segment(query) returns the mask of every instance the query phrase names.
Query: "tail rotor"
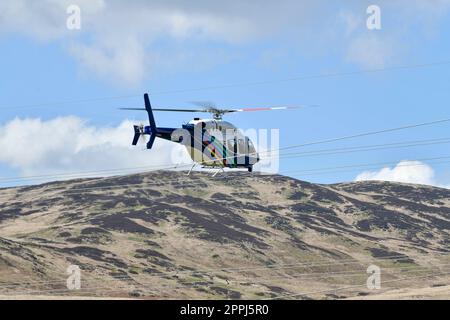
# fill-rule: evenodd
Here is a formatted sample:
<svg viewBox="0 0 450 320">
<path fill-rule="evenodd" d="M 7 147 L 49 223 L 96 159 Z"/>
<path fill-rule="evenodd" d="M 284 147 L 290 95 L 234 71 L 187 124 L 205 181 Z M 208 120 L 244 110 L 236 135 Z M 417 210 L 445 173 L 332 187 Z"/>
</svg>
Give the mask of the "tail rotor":
<svg viewBox="0 0 450 320">
<path fill-rule="evenodd" d="M 133 146 L 136 146 L 138 143 L 143 144 L 145 141 L 145 135 L 148 134 L 145 130 L 145 126 L 142 124 L 138 125 L 134 125 L 134 137 L 132 143 Z"/>
</svg>

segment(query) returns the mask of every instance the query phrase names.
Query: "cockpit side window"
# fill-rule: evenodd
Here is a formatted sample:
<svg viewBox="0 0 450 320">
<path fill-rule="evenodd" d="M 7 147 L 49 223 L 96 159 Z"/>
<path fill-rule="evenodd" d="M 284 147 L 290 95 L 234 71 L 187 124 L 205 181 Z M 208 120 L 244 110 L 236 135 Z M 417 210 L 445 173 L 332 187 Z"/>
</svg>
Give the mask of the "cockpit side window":
<svg viewBox="0 0 450 320">
<path fill-rule="evenodd" d="M 245 140 L 240 138 L 238 140 L 238 152 L 241 153 L 246 153 L 247 149 L 245 144 Z"/>
<path fill-rule="evenodd" d="M 229 152 L 233 152 L 234 154 L 235 148 L 235 140 L 233 139 L 228 139 L 227 142 L 227 147 L 229 151 Z"/>
</svg>

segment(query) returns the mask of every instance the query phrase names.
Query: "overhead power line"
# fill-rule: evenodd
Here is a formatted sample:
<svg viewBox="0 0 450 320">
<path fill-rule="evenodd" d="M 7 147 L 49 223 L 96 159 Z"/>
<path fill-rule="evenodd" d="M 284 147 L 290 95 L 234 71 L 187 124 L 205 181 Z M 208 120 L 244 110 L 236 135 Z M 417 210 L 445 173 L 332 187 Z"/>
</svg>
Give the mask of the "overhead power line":
<svg viewBox="0 0 450 320">
<path fill-rule="evenodd" d="M 306 152 L 292 153 L 283 153 L 279 155 L 282 159 L 289 158 L 296 158 L 303 157 L 335 155 L 340 154 L 346 154 L 358 152 L 375 151 L 381 150 L 394 149 L 407 148 L 421 146 L 426 146 L 450 143 L 450 138 L 442 138 L 440 139 L 436 139 L 420 140 L 400 142 L 392 143 L 380 144 L 357 146 L 353 147 L 339 148 L 329 149 L 315 150 Z"/>
<path fill-rule="evenodd" d="M 343 148 L 324 149 L 305 152 L 293 153 L 283 153 L 279 155 L 274 155 L 262 158 L 262 160 L 269 160 L 278 156 L 282 159 L 307 157 L 314 156 L 324 156 L 369 151 L 374 151 L 388 149 L 407 148 L 409 147 L 424 146 L 450 143 L 450 138 L 441 138 L 437 139 L 417 140 L 384 144 L 367 145 Z M 167 168 L 167 165 L 150 165 L 148 166 L 127 167 L 119 168 L 115 168 L 99 170 L 91 170 L 60 173 L 50 173 L 38 175 L 26 176 L 19 176 L 3 178 L 0 178 L 0 183 L 8 183 L 24 181 L 32 181 L 41 180 L 47 178 L 56 178 L 71 179 L 82 178 L 100 174 L 121 174 L 139 172 L 143 170 L 154 170 Z M 185 166 L 191 166 L 192 162 L 188 164 L 180 164 L 175 168 L 182 168 Z"/>
<path fill-rule="evenodd" d="M 319 293 L 334 292 L 350 289 L 355 289 L 365 287 L 366 283 L 362 284 L 344 286 L 337 288 L 321 290 L 301 293 L 293 294 L 281 294 L 278 296 L 272 298 L 269 300 L 292 298 L 300 296 L 306 296 Z M 429 275 L 424 276 L 408 277 L 391 280 L 383 281 L 384 286 L 387 283 L 392 283 L 404 281 L 406 282 L 421 279 L 433 277 L 447 276 L 450 275 L 450 272 L 433 272 Z"/>
<path fill-rule="evenodd" d="M 163 183 L 173 182 L 174 183 L 185 183 L 189 185 L 203 184 L 203 181 L 193 180 L 186 176 L 186 180 L 178 178 L 165 179 L 164 182 L 151 182 L 139 183 L 119 184 L 115 183 L 107 186 L 89 186 L 90 183 L 94 184 L 99 182 L 98 178 L 87 183 L 87 185 L 73 188 L 66 190 L 61 190 L 58 186 L 46 188 L 44 192 L 50 192 L 54 191 L 62 194 L 65 196 L 82 194 L 86 192 L 93 192 L 102 190 L 110 192 L 114 191 L 129 190 L 133 187 L 137 188 L 141 191 L 154 189 L 154 186 L 159 186 Z M 362 164 L 311 169 L 307 170 L 294 170 L 282 171 L 278 174 L 291 174 L 295 173 L 302 176 L 309 175 L 316 175 L 334 173 L 338 173 L 352 171 L 363 168 L 366 170 L 373 169 L 381 169 L 388 165 L 394 164 L 400 167 L 408 167 L 425 166 L 425 163 L 418 164 L 413 162 L 422 161 L 427 161 L 436 164 L 450 163 L 450 156 L 446 156 L 444 157 L 440 157 L 408 160 L 413 163 L 398 164 L 398 161 L 394 162 L 386 162 Z M 30 190 L 27 195 L 36 195 L 40 199 L 43 189 L 36 189 L 34 190 Z M 6 195 L 0 195 L 0 198 L 6 203 L 11 196 Z M 220 179 L 226 178 L 226 174 L 222 177 L 215 178 Z M 105 178 L 101 181 L 107 180 L 112 178 Z M 29 202 L 35 201 L 34 199 L 30 199 Z M 373 166 L 378 165 L 377 168 Z"/>
<path fill-rule="evenodd" d="M 111 285 L 113 284 L 104 284 L 104 279 L 97 279 L 89 276 L 88 278 L 94 282 L 102 282 L 102 285 L 82 288 L 76 292 L 79 294 L 82 293 L 94 293 L 94 292 L 102 293 L 122 290 L 131 287 L 139 287 L 151 285 L 153 289 L 187 289 L 197 287 L 200 283 L 204 285 L 204 280 L 196 282 L 191 282 L 178 285 L 163 284 L 156 287 L 154 282 L 149 282 L 127 277 L 127 279 L 112 279 L 118 281 L 128 280 L 133 283 Z M 399 275 L 413 273 L 425 273 L 426 275 L 415 276 L 413 277 L 396 278 L 392 280 L 383 281 L 384 284 L 405 281 L 405 282 L 413 280 L 433 277 L 438 278 L 444 276 L 449 275 L 448 269 L 440 268 L 440 270 L 409 270 L 401 273 Z M 228 280 L 229 285 L 234 285 L 239 286 L 243 284 L 248 285 L 249 283 L 258 284 L 264 284 L 264 279 L 270 280 L 285 278 L 292 281 L 292 278 L 302 278 L 303 280 L 316 281 L 320 281 L 318 279 L 330 277 L 325 274 L 317 278 L 307 278 L 297 277 L 295 274 L 291 276 L 287 276 L 269 277 L 261 279 L 257 279 L 258 283 L 250 278 L 246 280 Z M 12 293 L 16 295 L 57 294 L 63 294 L 71 291 L 66 288 L 60 289 L 52 288 L 50 289 L 34 289 Z M 353 285 L 349 285 L 337 288 L 328 289 L 298 294 L 290 294 L 280 295 L 271 299 L 283 298 L 326 292 L 332 292 L 362 287 L 366 285 L 365 283 L 363 284 Z M 392 276 L 398 276 L 398 273 L 389 272 L 387 275 Z M 368 275 L 360 271 L 360 275 L 368 276 Z M 349 274 L 345 275 L 339 275 L 342 276 L 349 276 Z M 153 290 L 152 292 L 156 294 Z M 97 291 L 102 290 L 101 292 Z"/>
<path fill-rule="evenodd" d="M 392 132 L 416 128 L 426 126 L 430 126 L 450 122 L 450 118 L 443 119 L 398 127 L 366 132 L 351 135 L 328 139 L 310 142 L 299 144 L 258 152 L 259 155 L 262 155 L 266 153 L 270 153 L 278 151 L 293 149 L 303 147 L 317 145 L 352 139 L 368 136 Z M 160 170 L 169 169 L 175 169 L 179 168 L 188 167 L 192 164 L 185 164 L 177 166 L 178 165 L 162 166 L 154 166 Z M 45 175 L 25 177 L 23 179 L 34 178 L 40 178 L 63 177 L 67 174 L 48 174 L 50 175 Z M 20 177 L 14 177 L 10 178 L 0 178 L 0 182 L 2 181 L 15 180 L 19 180 L 23 178 Z M 119 168 L 117 169 L 112 169 L 108 170 L 100 171 L 105 173 L 113 171 L 118 171 L 123 170 Z M 89 174 L 93 171 L 89 172 L 83 171 L 85 172 L 74 172 L 73 175 L 80 174 Z M 125 170 L 144 169 L 144 167 L 135 167 L 133 168 L 124 168 Z M 228 160 L 231 158 L 219 158 L 211 161 L 212 162 L 218 161 L 226 159 Z M 256 153 L 252 153 L 249 155 L 256 155 Z M 152 168 L 150 166 L 146 168 Z M 71 173 L 66 175 L 72 175 Z"/>
<path fill-rule="evenodd" d="M 450 122 L 450 118 L 446 118 L 440 120 L 425 122 L 414 124 L 398 127 L 366 132 L 357 134 L 328 139 L 315 141 L 306 143 L 283 147 L 273 150 L 285 150 L 302 147 L 322 144 L 340 141 L 346 140 L 375 135 L 410 129 L 427 126 L 430 126 Z"/>
<path fill-rule="evenodd" d="M 286 150 L 303 147 L 322 144 L 329 143 L 362 137 L 386 133 L 415 128 L 440 124 L 450 122 L 450 118 L 426 122 L 404 126 L 380 130 L 365 132 L 357 134 L 322 140 L 293 145 L 260 152 L 259 153 L 261 155 L 266 153 L 270 153 L 282 150 Z M 182 164 L 180 165 L 158 166 L 154 166 L 153 169 L 166 170 L 188 168 L 193 164 Z M 57 177 L 66 177 L 75 178 L 76 172 L 72 174 L 42 175 L 32 177 L 31 179 L 37 178 L 39 179 Z M 119 174 L 128 171 L 132 171 L 136 168 L 125 168 L 124 170 L 120 169 L 116 169 L 106 170 L 101 173 L 115 173 Z M 9 182 L 21 181 L 20 179 L 26 180 L 26 179 L 30 180 L 30 178 L 25 178 L 15 177 L 13 178 L 2 178 L 0 181 Z M 234 157 L 228 157 L 226 158 L 218 158 L 210 161 L 212 163 L 226 159 L 229 160 Z M 80 175 L 90 175 L 90 172 L 81 172 Z M 249 155 L 256 155 L 257 153 L 252 153 Z M 205 160 L 205 163 L 210 162 Z M 143 170 L 143 167 L 139 168 Z"/>
<path fill-rule="evenodd" d="M 159 272 L 158 271 L 154 272 L 146 273 L 146 275 L 164 277 L 178 275 L 187 275 L 200 272 L 212 274 L 222 272 L 234 272 L 238 273 L 252 271 L 273 271 L 297 269 L 312 268 L 314 267 L 319 268 L 334 266 L 338 266 L 342 267 L 347 266 L 352 266 L 358 264 L 363 264 L 363 261 L 355 258 L 348 258 L 350 259 L 330 260 L 318 262 L 277 263 L 259 266 L 252 265 L 217 268 L 202 269 Z M 376 261 L 380 263 L 393 261 L 398 262 L 409 261 L 410 257 L 401 254 L 375 258 L 364 257 L 364 259 L 371 262 Z M 62 278 L 58 280 L 40 281 L 26 281 L 26 280 L 19 282 L 0 282 L 0 287 L 9 287 L 17 285 L 27 285 L 57 283 L 55 282 L 66 281 L 66 278 Z M 408 269 L 414 267 L 427 268 L 423 266 L 402 266 L 400 265 L 395 268 L 402 269 Z M 115 279 L 129 279 L 131 276 L 125 275 L 123 276 L 109 276 Z M 446 266 L 448 264 L 434 264 L 428 267 Z M 65 270 L 59 270 L 59 274 L 65 274 Z M 320 274 L 320 272 L 315 272 L 311 274 Z M 96 268 L 90 270 L 96 272 Z M 392 267 L 387 269 L 394 269 Z M 100 276 L 102 274 L 96 274 Z"/>
<path fill-rule="evenodd" d="M 441 66 L 450 65 L 450 60 L 444 60 L 435 62 L 403 65 L 379 68 L 366 69 L 355 71 L 335 72 L 307 75 L 302 75 L 281 79 L 258 81 L 254 81 L 206 86 L 194 88 L 189 88 L 170 90 L 149 92 L 151 96 L 175 94 L 190 92 L 203 91 L 222 89 L 264 85 L 287 82 L 292 82 L 306 80 L 341 77 L 358 75 L 403 70 L 427 68 Z M 33 108 L 52 107 L 57 107 L 65 105 L 81 104 L 82 103 L 126 99 L 140 97 L 142 94 L 137 93 L 128 95 L 90 98 L 64 100 L 53 102 L 47 102 L 10 106 L 0 106 L 0 110 Z"/>
<path fill-rule="evenodd" d="M 408 163 L 399 163 L 399 161 L 391 162 L 381 162 L 377 163 L 361 164 L 341 166 L 321 168 L 302 170 L 292 170 L 280 172 L 284 174 L 289 173 L 299 173 L 308 175 L 313 174 L 322 173 L 326 173 L 343 172 L 341 171 L 331 171 L 334 170 L 338 170 L 340 169 L 345 171 L 349 169 L 363 168 L 374 169 L 383 168 L 388 165 L 395 165 L 398 167 L 406 167 L 427 166 L 427 163 L 416 163 L 419 162 L 426 161 L 429 163 L 437 164 L 442 163 L 450 163 L 450 156 L 445 156 L 443 157 L 427 158 L 407 160 L 402 160 Z"/>
</svg>

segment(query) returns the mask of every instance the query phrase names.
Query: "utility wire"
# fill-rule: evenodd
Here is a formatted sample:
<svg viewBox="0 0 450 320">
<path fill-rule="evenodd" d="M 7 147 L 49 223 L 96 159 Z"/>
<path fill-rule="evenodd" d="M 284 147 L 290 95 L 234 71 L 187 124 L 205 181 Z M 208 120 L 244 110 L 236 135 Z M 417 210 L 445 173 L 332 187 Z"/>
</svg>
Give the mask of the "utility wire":
<svg viewBox="0 0 450 320">
<path fill-rule="evenodd" d="M 353 285 L 341 287 L 333 289 L 330 289 L 315 291 L 304 293 L 285 295 L 280 295 L 277 297 L 272 298 L 269 300 L 273 300 L 287 298 L 291 298 L 301 296 L 305 296 L 319 293 L 328 292 L 335 292 L 344 290 L 358 288 L 366 286 L 364 285 L 366 284 L 362 285 Z M 448 275 L 450 274 L 449 272 L 444 272 L 446 273 L 437 273 L 427 276 L 423 276 L 404 278 L 392 280 L 384 281 L 382 282 L 383 284 L 403 281 L 407 281 L 420 279 L 432 277 Z"/>
<path fill-rule="evenodd" d="M 324 267 L 335 266 L 342 266 L 356 264 L 363 264 L 364 262 L 355 258 L 348 258 L 350 259 L 332 260 L 320 262 L 283 263 L 273 264 L 262 266 L 251 266 L 229 267 L 209 269 L 184 270 L 178 271 L 160 272 L 146 273 L 147 275 L 154 276 L 160 276 L 162 277 L 172 275 L 183 275 L 195 273 L 207 273 L 230 272 L 240 272 L 272 270 L 299 268 Z M 403 254 L 398 255 L 394 255 L 374 258 L 375 257 L 364 257 L 363 259 L 368 260 L 371 264 L 373 261 L 382 262 L 399 262 L 408 261 L 412 258 Z M 9 283 L 6 285 L 22 284 L 20 283 L 33 284 L 52 283 L 55 281 L 26 281 L 19 283 Z M 130 276 L 112 276 L 112 278 L 130 278 Z M 65 274 L 66 270 L 59 270 L 60 274 Z M 404 268 L 408 266 L 398 266 L 398 268 Z M 66 278 L 62 278 L 61 280 L 66 280 Z M 434 266 L 440 266 L 441 264 L 435 265 Z M 90 270 L 95 271 L 96 269 Z"/>
<path fill-rule="evenodd" d="M 406 167 L 427 166 L 427 163 L 399 163 L 399 161 L 392 162 L 387 162 L 362 164 L 334 167 L 319 168 L 304 170 L 291 170 L 281 171 L 275 174 L 280 174 L 299 173 L 305 175 L 312 175 L 334 173 L 354 171 L 353 169 L 363 168 L 372 169 L 380 169 L 380 167 L 374 165 L 395 165 L 401 167 Z M 123 184 L 98 187 L 93 187 L 85 186 L 87 187 L 74 188 L 66 190 L 62 190 L 58 187 L 45 189 L 45 191 L 61 191 L 67 194 L 79 191 L 112 190 L 119 188 L 120 189 L 128 187 L 137 187 L 158 186 L 164 184 L 161 182 L 154 183 L 150 182 L 142 183 Z M 192 185 L 204 183 L 202 181 L 190 180 L 187 176 L 185 181 L 180 177 L 175 177 L 177 178 L 165 179 L 164 183 L 169 182 L 179 183 L 180 182 Z M 440 157 L 438 158 L 415 159 L 409 160 L 403 160 L 407 162 L 422 161 L 429 161 L 433 164 L 445 164 L 450 162 L 450 161 L 443 161 L 435 162 L 436 160 L 443 159 L 447 159 L 450 157 Z M 118 176 L 110 176 L 112 177 L 94 178 L 90 178 L 90 180 L 80 182 L 87 184 L 95 184 L 108 179 L 113 179 Z M 7 188 L 3 190 L 10 190 L 14 188 L 27 188 L 27 186 L 23 187 L 19 187 Z M 36 192 L 39 193 L 43 190 L 31 190 L 30 193 Z M 152 170 L 147 172 L 136 172 L 141 174 L 154 172 Z M 261 172 L 263 175 L 267 174 L 272 175 L 276 173 L 269 173 Z M 81 178 L 80 176 L 76 176 L 73 178 Z M 117 172 L 121 174 L 126 172 Z"/>
<path fill-rule="evenodd" d="M 414 141 L 400 142 L 388 144 L 382 144 L 359 146 L 345 148 L 325 149 L 320 150 L 296 153 L 284 153 L 262 158 L 261 161 L 277 158 L 284 159 L 308 157 L 329 155 L 344 154 L 359 152 L 373 151 L 389 149 L 406 148 L 420 146 L 426 146 L 450 143 L 450 138 L 442 138 L 440 139 L 422 140 Z M 101 173 L 108 174 L 113 174 L 132 173 L 135 171 L 150 170 L 148 169 L 168 168 L 164 165 L 155 165 L 153 166 L 143 166 L 133 167 L 117 168 L 98 170 L 82 171 L 63 173 L 51 173 L 39 175 L 27 176 L 18 176 L 14 177 L 0 178 L 0 182 L 7 183 L 17 182 L 31 180 L 41 180 L 45 178 L 74 178 L 72 179 L 87 177 Z M 177 168 L 181 166 L 191 166 L 192 162 L 188 164 L 180 164 Z"/>
<path fill-rule="evenodd" d="M 296 177 L 302 176 L 300 177 L 309 176 L 317 176 L 331 174 L 341 173 L 354 172 L 358 170 L 355 170 L 362 167 L 360 166 L 353 166 L 355 167 L 350 167 L 346 169 L 333 170 L 329 169 L 321 171 L 311 172 L 303 172 L 295 170 L 287 171 L 283 171 L 278 174 L 291 174 L 296 173 Z M 403 164 L 391 163 L 394 165 L 400 167 L 427 167 L 427 164 L 418 164 L 420 163 L 415 164 L 401 163 Z M 449 161 L 445 161 L 431 162 L 435 166 L 439 166 L 443 164 L 450 164 L 450 159 Z M 381 170 L 387 167 L 365 167 L 364 170 Z M 418 161 L 416 160 L 409 160 L 412 161 Z"/>
<path fill-rule="evenodd" d="M 426 164 L 413 163 L 416 161 L 425 161 L 436 164 L 450 163 L 450 156 L 442 156 L 444 157 L 427 158 L 407 160 L 409 163 L 399 163 L 399 161 L 391 162 L 385 162 L 361 164 L 310 169 L 306 170 L 295 170 L 281 171 L 280 174 L 289 174 L 296 173 L 302 175 L 315 175 L 327 173 L 353 171 L 351 170 L 360 168 L 373 169 L 380 169 L 380 166 L 392 165 L 394 164 L 400 167 L 408 167 L 425 166 Z M 112 184 L 109 186 L 95 186 L 91 187 L 87 186 L 63 190 L 58 187 L 49 188 L 45 189 L 46 192 L 50 192 L 54 191 L 63 195 L 66 196 L 74 194 L 78 195 L 84 192 L 89 192 L 102 190 L 109 191 L 113 191 L 128 190 L 132 187 L 142 190 L 152 190 L 151 186 L 161 186 L 168 182 L 177 183 L 184 183 L 187 185 L 203 184 L 203 181 L 193 180 L 188 180 L 190 176 L 186 176 L 186 180 L 178 177 L 169 179 L 159 182 L 132 183 L 128 184 Z M 86 183 L 91 184 L 95 184 L 109 179 L 113 179 L 113 177 L 107 177 L 109 178 L 95 179 Z M 28 195 L 36 194 L 41 197 L 43 190 L 42 189 L 29 190 Z M 0 195 L 0 198 L 8 198 L 15 195 Z M 216 179 L 221 179 L 224 177 L 216 177 Z M 438 160 L 446 160 L 444 161 L 436 161 Z"/>
<path fill-rule="evenodd" d="M 349 276 L 365 274 L 366 268 L 361 269 L 353 269 L 337 271 L 307 272 L 301 273 L 295 272 L 283 275 L 269 276 L 255 276 L 254 280 L 264 277 L 264 279 L 262 280 L 284 278 L 300 278 L 313 279 L 316 277 L 320 278 L 325 275 L 340 276 Z M 0 289 L 15 289 L 22 286 L 32 286 L 55 285 L 66 283 L 67 278 L 61 278 L 57 280 L 39 281 L 5 282 L 0 282 Z M 414 272 L 421 272 L 443 267 L 450 266 L 450 264 L 434 264 L 429 266 L 413 265 L 415 266 L 406 266 L 382 267 L 383 271 L 389 270 L 391 275 L 398 270 L 399 273 Z M 171 275 L 173 276 L 179 276 L 187 273 L 181 272 L 177 273 L 173 272 L 153 272 L 151 273 L 140 274 L 146 278 L 165 278 Z M 136 279 L 137 275 L 133 277 L 129 275 L 117 276 L 108 276 L 108 281 L 127 281 L 142 282 L 142 279 Z M 289 267 L 271 268 L 266 268 L 269 270 L 258 269 L 258 270 L 279 272 L 280 269 L 308 268 L 315 267 L 313 266 L 287 266 Z M 99 277 L 107 275 L 98 274 L 94 275 L 83 273 L 81 278 L 87 278 L 100 281 L 105 281 L 105 279 Z M 239 278 L 234 277 L 233 280 L 227 280 L 231 283 L 236 282 L 242 282 L 251 277 L 247 275 L 244 277 Z M 360 261 L 356 261 L 343 264 L 345 265 L 364 264 Z M 217 277 L 217 274 L 209 274 L 201 276 L 212 278 Z M 325 266 L 318 266 L 320 267 L 337 266 L 334 264 L 330 264 Z M 189 273 L 201 273 L 201 271 L 192 271 Z M 236 272 L 245 272 L 248 270 L 239 270 Z M 397 263 L 399 260 L 395 260 Z M 342 264 L 336 264 L 339 266 Z"/>
<path fill-rule="evenodd" d="M 281 150 L 285 150 L 302 147 L 315 145 L 328 143 L 357 138 L 386 133 L 416 128 L 425 126 L 429 126 L 439 124 L 450 122 L 450 118 L 443 119 L 434 121 L 426 122 L 415 124 L 392 128 L 374 131 L 371 131 L 357 134 L 328 139 L 315 141 L 306 143 L 300 144 L 284 147 L 278 149 L 274 149 L 274 151 Z"/>
<path fill-rule="evenodd" d="M 282 79 L 248 82 L 225 84 L 192 88 L 171 90 L 150 92 L 151 96 L 160 95 L 165 95 L 201 91 L 242 87 L 265 85 L 278 83 L 291 82 L 306 80 L 341 77 L 366 74 L 413 69 L 426 68 L 449 65 L 450 64 L 450 60 L 443 60 L 434 62 L 405 65 L 361 70 L 357 71 L 335 72 L 324 73 L 312 75 L 303 75 Z M 0 110 L 31 108 L 37 108 L 49 106 L 53 107 L 57 107 L 62 105 L 103 101 L 125 99 L 138 97 L 142 94 L 133 94 L 131 95 L 115 96 L 66 100 L 57 102 L 39 103 L 23 105 L 9 106 L 4 106 L 0 107 Z"/>
<path fill-rule="evenodd" d="M 242 285 L 242 283 L 248 284 L 250 282 L 257 284 L 264 285 L 264 281 L 280 279 L 296 279 L 300 278 L 311 281 L 318 281 L 321 279 L 331 277 L 338 277 L 359 276 L 366 275 L 365 270 L 350 270 L 346 272 L 336 273 L 323 272 L 301 273 L 295 273 L 287 275 L 257 277 L 250 280 L 249 276 L 239 279 L 227 279 L 228 284 Z M 143 281 L 129 276 L 127 277 L 113 277 L 113 279 L 108 279 L 108 281 L 122 281 L 127 280 L 134 283 L 127 283 L 126 287 L 136 286 L 148 284 L 152 285 L 152 288 L 159 288 L 182 289 L 202 284 L 206 281 L 204 280 L 196 282 L 185 283 L 177 286 L 165 285 L 155 286 L 154 282 Z M 394 276 L 401 274 L 416 272 L 430 272 L 430 269 L 442 269 L 450 264 L 441 264 L 428 267 L 417 266 L 403 267 L 404 268 L 398 267 L 382 268 L 382 270 L 393 270 L 386 274 L 390 276 Z M 71 292 L 67 289 L 57 289 L 53 288 L 51 289 L 32 290 L 31 292 L 24 292 L 29 294 L 31 293 L 35 294 L 40 293 Z M 104 286 L 100 287 L 82 287 L 80 291 L 84 291 L 87 292 L 95 290 L 111 288 L 113 286 Z M 94 282 L 103 282 L 106 280 L 90 275 L 87 277 Z M 48 285 L 56 285 L 61 284 L 62 280 L 57 282 L 48 283 Z M 17 289 L 9 286 L 3 286 L 3 288 L 9 288 L 9 290 Z M 394 271 L 399 269 L 406 269 L 397 273 Z M 120 288 L 120 286 L 116 286 L 115 288 Z M 253 282 L 255 281 L 262 281 L 260 282 Z"/>
<path fill-rule="evenodd" d="M 392 149 L 407 148 L 419 146 L 427 146 L 432 145 L 445 144 L 450 143 L 450 138 L 442 138 L 444 139 L 439 139 L 423 140 L 403 142 L 384 144 L 368 145 L 343 148 L 327 149 L 317 150 L 305 152 L 295 153 L 283 153 L 278 156 L 283 159 L 288 158 L 309 157 L 327 155 L 347 154 L 357 152 L 375 151 Z M 264 158 L 263 160 L 268 159 Z"/>
<path fill-rule="evenodd" d="M 250 153 L 249 155 L 254 156 L 257 154 L 261 155 L 266 153 L 270 153 L 278 151 L 292 149 L 309 146 L 328 143 L 345 140 L 372 135 L 380 134 L 390 132 L 415 128 L 425 126 L 429 126 L 443 123 L 450 122 L 450 118 L 427 122 L 398 127 L 386 129 L 375 131 L 371 131 L 352 135 L 329 139 L 310 142 L 288 146 L 261 152 Z M 161 170 L 166 170 L 187 167 L 191 166 L 193 164 L 184 164 L 180 165 L 160 166 L 154 166 L 157 167 Z M 206 160 L 205 163 L 214 163 L 219 161 L 228 160 L 232 159 L 234 157 L 228 157 L 224 158 L 216 158 L 213 160 Z M 3 179 L 3 182 L 14 178 L 0 178 L 0 183 Z M 50 178 L 56 175 L 42 175 L 39 177 L 45 177 Z M 104 170 L 103 172 L 112 171 L 110 170 Z M 23 178 L 18 178 L 15 180 L 22 179 Z M 133 167 L 128 169 L 134 169 Z"/>
<path fill-rule="evenodd" d="M 134 279 L 129 279 L 136 282 L 132 284 L 118 285 L 114 287 L 110 285 L 94 287 L 82 288 L 76 292 L 68 290 L 67 288 L 61 289 L 47 289 L 27 291 L 19 292 L 21 293 L 14 292 L 14 295 L 34 294 L 40 294 L 44 293 L 48 294 L 63 293 L 67 293 L 71 292 L 76 293 L 85 292 L 87 293 L 100 290 L 111 289 L 114 291 L 131 287 L 135 288 L 144 285 L 152 285 L 152 289 L 156 288 L 157 289 L 168 288 L 172 290 L 177 289 L 187 289 L 191 287 L 198 287 L 199 284 L 204 284 L 205 281 L 202 281 L 173 286 L 169 285 L 161 285 L 155 287 L 153 283 L 138 281 Z M 411 280 L 415 280 L 423 278 L 436 277 L 450 274 L 450 272 L 435 272 L 430 275 L 404 278 L 398 278 L 393 280 L 383 281 L 383 284 Z M 365 285 L 352 285 L 338 288 L 316 291 L 308 293 L 284 295 L 285 298 L 303 295 L 307 295 L 324 292 L 335 291 L 339 291 L 347 289 L 357 288 Z M 237 285 L 247 284 L 251 281 L 239 281 L 229 280 L 229 283 Z M 409 270 L 402 273 L 417 272 L 416 270 Z M 253 283 L 259 285 L 265 285 L 262 282 Z M 266 278 L 266 280 L 271 280 L 270 278 Z M 274 300 L 278 298 L 270 298 Z M 101 281 L 99 278 L 97 282 Z"/>
<path fill-rule="evenodd" d="M 338 169 L 360 168 L 378 166 L 382 166 L 391 165 L 395 164 L 400 167 L 423 166 L 427 164 L 412 163 L 398 164 L 400 162 L 396 161 L 394 162 L 383 162 L 363 164 L 350 165 L 342 166 L 328 167 L 312 169 L 300 170 L 296 170 L 284 171 L 287 172 L 299 172 L 304 173 L 315 172 L 319 172 Z M 450 162 L 450 156 L 442 156 L 444 157 L 425 158 L 410 160 L 406 160 L 409 162 L 419 162 L 426 161 L 430 162 L 438 160 L 444 160 L 448 159 Z"/>
</svg>

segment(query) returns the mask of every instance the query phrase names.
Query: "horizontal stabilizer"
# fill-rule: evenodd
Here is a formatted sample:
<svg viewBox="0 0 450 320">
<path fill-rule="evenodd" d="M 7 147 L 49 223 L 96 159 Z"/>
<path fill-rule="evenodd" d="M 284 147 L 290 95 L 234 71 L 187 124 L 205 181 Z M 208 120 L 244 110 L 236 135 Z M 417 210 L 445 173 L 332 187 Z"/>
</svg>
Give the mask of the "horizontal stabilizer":
<svg viewBox="0 0 450 320">
<path fill-rule="evenodd" d="M 134 125 L 134 136 L 132 144 L 134 146 L 136 146 L 142 133 L 141 131 L 141 127 L 136 125 Z"/>
</svg>

